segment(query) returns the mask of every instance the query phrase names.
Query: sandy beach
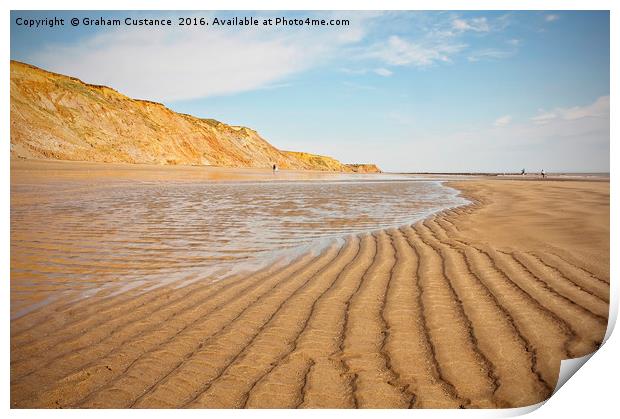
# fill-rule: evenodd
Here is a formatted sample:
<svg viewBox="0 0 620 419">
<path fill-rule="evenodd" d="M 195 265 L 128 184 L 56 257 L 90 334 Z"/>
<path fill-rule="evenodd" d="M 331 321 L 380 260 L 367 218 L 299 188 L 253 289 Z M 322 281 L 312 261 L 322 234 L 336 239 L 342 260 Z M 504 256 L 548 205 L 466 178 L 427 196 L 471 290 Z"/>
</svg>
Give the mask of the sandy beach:
<svg viewBox="0 0 620 419">
<path fill-rule="evenodd" d="M 150 290 L 147 284 L 119 293 L 106 290 L 75 300 L 56 299 L 11 320 L 11 407 L 94 408 L 478 408 L 527 406 L 549 398 L 555 386 L 561 359 L 580 357 L 597 349 L 605 335 L 609 302 L 609 181 L 482 179 L 449 181 L 471 204 L 439 213 L 416 223 L 353 235 L 331 242 L 319 252 L 302 253 L 291 260 L 232 275 L 218 282 L 207 276 L 187 284 L 172 282 Z M 47 173 L 16 166 L 11 181 L 34 182 Z M 12 277 L 12 306 L 42 295 L 13 293 L 18 285 Z M 12 192 L 12 206 L 33 197 Z M 58 164 L 58 176 L 62 176 L 62 162 Z"/>
</svg>

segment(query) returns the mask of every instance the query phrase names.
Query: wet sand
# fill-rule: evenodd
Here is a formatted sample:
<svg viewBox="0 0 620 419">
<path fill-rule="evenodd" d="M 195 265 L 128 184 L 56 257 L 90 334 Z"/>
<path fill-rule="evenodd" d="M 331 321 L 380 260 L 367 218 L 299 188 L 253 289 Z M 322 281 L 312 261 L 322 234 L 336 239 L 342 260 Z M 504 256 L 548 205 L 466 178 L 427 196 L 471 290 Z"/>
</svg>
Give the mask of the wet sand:
<svg viewBox="0 0 620 419">
<path fill-rule="evenodd" d="M 223 281 L 200 280 L 177 288 L 174 282 L 149 291 L 139 288 L 118 294 L 99 293 L 75 302 L 54 301 L 11 322 L 11 407 L 201 408 L 316 407 L 349 408 L 513 407 L 530 405 L 549 397 L 556 383 L 561 359 L 589 354 L 599 346 L 606 330 L 609 296 L 609 182 L 491 180 L 451 181 L 473 204 L 443 212 L 418 223 L 336 239 L 319 253 L 301 254 L 289 263 L 268 265 L 256 271 L 239 273 Z"/>
<path fill-rule="evenodd" d="M 135 287 L 152 288 L 165 284 L 219 279 L 241 270 L 252 271 L 278 259 L 283 263 L 308 250 L 318 252 L 334 238 L 413 222 L 424 218 L 433 212 L 465 203 L 456 190 L 442 186 L 438 181 L 428 181 L 393 175 L 367 175 L 332 173 L 283 171 L 274 175 L 270 170 L 180 166 L 176 167 L 116 165 L 86 163 L 17 161 L 12 165 L 11 198 L 11 319 L 18 318 L 35 308 L 56 300 L 70 301 L 87 295 L 122 292 Z"/>
</svg>

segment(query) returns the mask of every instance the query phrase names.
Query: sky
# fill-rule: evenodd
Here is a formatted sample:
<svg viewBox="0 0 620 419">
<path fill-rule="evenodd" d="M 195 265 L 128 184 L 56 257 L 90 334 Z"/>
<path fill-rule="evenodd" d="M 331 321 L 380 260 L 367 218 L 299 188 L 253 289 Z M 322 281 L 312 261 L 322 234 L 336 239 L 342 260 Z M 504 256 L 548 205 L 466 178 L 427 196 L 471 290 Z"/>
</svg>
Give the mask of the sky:
<svg viewBox="0 0 620 419">
<path fill-rule="evenodd" d="M 252 128 L 278 148 L 329 155 L 347 163 L 375 163 L 387 172 L 515 172 L 524 168 L 529 172 L 609 172 L 610 110 L 609 12 L 605 11 L 335 12 L 265 12 L 130 12 L 41 12 L 11 11 L 11 58 L 75 77 L 89 83 L 107 85 L 131 97 L 161 102 L 176 111 Z M 349 26 L 311 27 L 307 26 L 197 27 L 65 26 L 29 28 L 15 24 L 17 19 L 70 18 L 171 18 L 175 22 L 179 16 L 205 19 L 239 17 L 349 19 Z"/>
</svg>

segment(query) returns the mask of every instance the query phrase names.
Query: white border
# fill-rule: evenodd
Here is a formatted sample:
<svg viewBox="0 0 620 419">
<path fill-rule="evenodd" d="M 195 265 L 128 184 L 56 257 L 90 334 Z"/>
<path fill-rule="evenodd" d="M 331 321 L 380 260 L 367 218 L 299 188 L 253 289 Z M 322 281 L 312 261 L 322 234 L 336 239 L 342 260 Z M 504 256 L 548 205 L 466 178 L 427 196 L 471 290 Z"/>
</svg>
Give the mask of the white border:
<svg viewBox="0 0 620 419">
<path fill-rule="evenodd" d="M 87 2 L 76 0 L 56 0 L 52 3 L 48 0 L 5 0 L 3 3 L 8 5 L 8 9 L 21 10 L 153 10 L 456 10 L 612 10 L 614 1 L 609 0 L 471 0 L 466 2 L 459 0 L 383 0 L 379 3 L 375 0 L 298 0 L 294 1 L 286 0 L 264 0 L 259 3 L 254 0 L 212 0 L 208 1 L 190 0 L 92 0 Z"/>
<path fill-rule="evenodd" d="M 0 223 L 3 239 L 0 243 L 0 251 L 3 258 L 0 267 L 4 284 L 0 291 L 5 308 L 1 331 L 5 340 L 2 350 L 3 357 L 1 371 L 2 410 L 15 417 L 45 416 L 50 417 L 82 417 L 86 415 L 102 418 L 117 415 L 136 417 L 162 418 L 170 416 L 171 411 L 159 410 L 138 411 L 80 410 L 67 411 L 9 410 L 9 339 L 10 299 L 9 295 L 10 207 L 10 154 L 9 150 L 10 126 L 9 96 L 10 10 L 266 10 L 611 10 L 611 75 L 619 74 L 618 51 L 620 2 L 609 0 L 468 0 L 427 0 L 423 1 L 391 0 L 376 1 L 368 0 L 342 0 L 337 3 L 333 0 L 263 0 L 260 4 L 251 0 L 217 0 L 207 1 L 185 0 L 92 0 L 87 2 L 75 0 L 57 0 L 53 2 L 42 0 L 4 0 L 0 6 L 4 12 L 1 22 L 1 39 L 0 50 L 5 58 L 1 85 L 2 99 L 0 104 L 3 140 Z M 619 410 L 616 404 L 617 392 L 615 388 L 620 345 L 616 332 L 580 371 L 543 406 L 529 416 L 538 418 L 599 416 L 609 417 Z M 413 413 L 417 417 L 504 417 L 519 414 L 515 411 L 436 411 L 420 410 L 415 412 L 391 410 L 388 415 L 409 418 Z M 611 140 L 611 255 L 618 254 L 617 217 L 618 201 L 616 168 L 618 160 L 617 146 Z M 251 415 L 266 418 L 290 416 L 291 412 L 283 410 L 241 411 L 194 410 L 190 411 L 174 411 L 174 415 L 197 417 L 207 415 L 226 417 Z M 345 411 L 323 410 L 319 411 L 299 411 L 294 414 L 306 417 L 317 415 L 369 417 L 382 416 L 389 412 L 373 410 Z M 617 317 L 618 297 L 616 281 L 617 263 L 612 257 L 611 264 L 613 318 Z M 619 113 L 613 105 L 611 111 L 611 138 L 616 138 Z M 617 97 L 618 85 L 612 76 L 610 90 L 612 101 Z"/>
</svg>

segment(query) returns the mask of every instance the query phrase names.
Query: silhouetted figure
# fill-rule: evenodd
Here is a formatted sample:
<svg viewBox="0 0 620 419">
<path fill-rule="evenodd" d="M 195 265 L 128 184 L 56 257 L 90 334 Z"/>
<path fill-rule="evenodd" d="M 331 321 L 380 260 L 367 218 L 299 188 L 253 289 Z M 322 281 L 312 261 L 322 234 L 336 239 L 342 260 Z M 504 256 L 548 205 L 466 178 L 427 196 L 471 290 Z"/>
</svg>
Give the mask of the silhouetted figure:
<svg viewBox="0 0 620 419">
<path fill-rule="evenodd" d="M 277 170 L 278 170 L 276 164 L 273 164 L 272 169 L 274 175 Z"/>
<path fill-rule="evenodd" d="M 522 169 L 521 174 L 521 175 L 525 175 L 525 169 Z"/>
<path fill-rule="evenodd" d="M 541 175 L 544 180 L 545 177 L 545 173 L 544 169 L 542 170 L 541 171 Z"/>
</svg>

